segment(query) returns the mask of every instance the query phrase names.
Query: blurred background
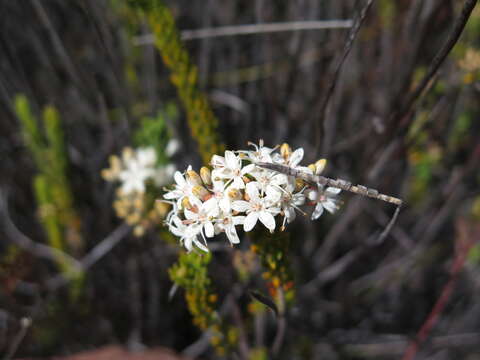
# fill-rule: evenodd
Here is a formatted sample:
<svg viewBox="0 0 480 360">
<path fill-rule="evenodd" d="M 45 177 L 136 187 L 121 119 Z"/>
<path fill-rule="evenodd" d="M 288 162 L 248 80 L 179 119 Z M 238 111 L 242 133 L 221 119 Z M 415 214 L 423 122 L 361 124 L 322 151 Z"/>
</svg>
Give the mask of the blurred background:
<svg viewBox="0 0 480 360">
<path fill-rule="evenodd" d="M 130 227 L 136 220 L 119 216 L 115 184 L 102 178 L 102 170 L 109 167 L 109 157 L 128 146 L 153 145 L 161 157 L 169 139 L 175 139 L 179 149 L 164 161 L 183 171 L 189 164 L 198 170 L 215 153 L 248 148 L 247 141 L 273 146 L 286 142 L 305 151 L 304 165 L 327 157 L 326 176 L 345 179 L 403 199 L 405 204 L 387 239 L 376 241 L 395 210 L 392 204 L 342 193 L 343 206 L 337 213 L 314 222 L 301 217 L 287 229 L 290 237 L 289 260 L 296 295 L 286 315 L 286 333 L 279 359 L 398 359 L 409 349 L 420 359 L 480 359 L 480 246 L 480 195 L 479 191 L 480 133 L 480 10 L 476 6 L 453 49 L 433 77 L 427 73 L 461 17 L 464 0 L 343 1 L 324 0 L 268 1 L 184 1 L 4 0 L 0 2 L 0 281 L 0 351 L 7 358 L 65 356 L 115 343 L 132 350 L 168 348 L 191 358 L 270 358 L 263 352 L 216 354 L 192 321 L 181 289 L 175 290 L 167 270 L 177 261 L 180 246 L 162 227 Z M 248 262 L 248 249 L 254 239 L 241 235 L 242 243 L 232 249 L 223 238 L 212 240 L 211 278 L 220 300 L 234 298 L 238 304 L 236 317 L 250 317 L 248 289 L 262 289 L 262 271 L 253 266 L 246 280 L 232 258 Z M 250 349 L 269 347 L 275 336 L 275 315 L 266 307 L 261 315 L 244 320 L 242 330 Z M 70 263 L 81 267 L 81 276 L 72 276 Z M 414 92 L 427 79 L 423 93 Z"/>
</svg>

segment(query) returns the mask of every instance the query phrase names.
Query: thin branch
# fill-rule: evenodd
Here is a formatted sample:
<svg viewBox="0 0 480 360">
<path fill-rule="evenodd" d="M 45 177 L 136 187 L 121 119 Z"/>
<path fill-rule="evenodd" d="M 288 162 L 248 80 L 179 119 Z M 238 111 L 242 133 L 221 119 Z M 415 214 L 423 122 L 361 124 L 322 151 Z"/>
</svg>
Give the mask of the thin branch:
<svg viewBox="0 0 480 360">
<path fill-rule="evenodd" d="M 315 122 L 315 147 L 314 154 L 318 156 L 321 132 L 321 126 L 324 122 L 327 107 L 330 99 L 335 89 L 339 76 L 340 72 L 345 61 L 353 46 L 353 43 L 356 38 L 361 27 L 366 17 L 367 12 L 373 3 L 373 0 L 367 0 L 367 2 L 360 12 L 349 32 L 347 40 L 344 47 L 343 54 L 336 64 L 334 72 L 325 96 L 321 105 L 319 113 L 321 117 L 318 121 Z"/>
<path fill-rule="evenodd" d="M 466 0 L 459 16 L 454 25 L 454 26 L 447 39 L 434 58 L 427 72 L 420 82 L 409 96 L 399 111 L 393 115 L 393 119 L 396 120 L 403 118 L 408 113 L 415 102 L 421 96 L 425 89 L 440 67 L 458 40 L 478 0 Z M 396 124 L 397 120 L 390 123 Z"/>
<path fill-rule="evenodd" d="M 128 224 L 123 224 L 119 226 L 111 233 L 97 245 L 80 261 L 80 269 L 82 272 L 87 270 L 98 261 L 103 257 L 110 251 L 130 232 L 131 228 Z M 47 289 L 54 290 L 70 282 L 72 278 L 63 274 L 59 274 L 46 282 Z"/>
<path fill-rule="evenodd" d="M 20 320 L 20 329 L 11 343 L 9 348 L 4 357 L 3 356 L 3 360 L 8 360 L 12 358 L 15 354 L 17 350 L 25 336 L 32 322 L 31 318 L 25 317 Z"/>
<path fill-rule="evenodd" d="M 19 230 L 12 221 L 9 215 L 6 194 L 2 191 L 0 191 L 0 226 L 5 232 L 7 238 L 21 248 L 40 258 L 48 259 L 56 263 L 61 262 L 69 265 L 74 269 L 79 270 L 81 266 L 80 262 L 66 253 L 60 250 L 44 244 L 38 243 L 32 240 Z"/>
<path fill-rule="evenodd" d="M 207 28 L 192 30 L 185 30 L 181 31 L 181 40 L 191 40 L 218 37 L 257 34 L 279 32 L 310 30 L 339 29 L 348 28 L 352 27 L 352 20 L 326 20 L 324 21 L 302 21 L 274 23 L 249 24 L 233 26 L 227 26 L 212 28 Z M 154 36 L 150 34 L 134 37 L 134 45 L 145 45 L 154 43 Z"/>
</svg>

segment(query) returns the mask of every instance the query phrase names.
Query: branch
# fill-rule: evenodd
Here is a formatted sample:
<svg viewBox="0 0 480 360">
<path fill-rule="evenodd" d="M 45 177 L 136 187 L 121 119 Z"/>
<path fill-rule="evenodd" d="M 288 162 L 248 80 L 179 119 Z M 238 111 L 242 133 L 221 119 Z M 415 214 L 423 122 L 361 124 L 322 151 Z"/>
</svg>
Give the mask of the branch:
<svg viewBox="0 0 480 360">
<path fill-rule="evenodd" d="M 186 41 L 190 40 L 217 37 L 245 35 L 268 33 L 307 30 L 340 29 L 345 28 L 349 28 L 353 25 L 351 20 L 326 20 L 324 21 L 301 21 L 277 23 L 245 24 L 246 25 L 227 26 L 212 28 L 207 28 L 192 30 L 185 30 L 181 32 L 181 39 Z M 145 45 L 154 43 L 154 36 L 150 34 L 134 37 L 134 45 Z"/>
<path fill-rule="evenodd" d="M 458 40 L 478 0 L 466 0 L 459 16 L 455 23 L 453 28 L 445 42 L 434 58 L 427 72 L 415 89 L 408 97 L 400 111 L 393 115 L 393 125 L 397 122 L 396 120 L 403 118 L 408 113 L 415 102 L 419 98 L 450 52 Z"/>
<path fill-rule="evenodd" d="M 356 38 L 361 27 L 366 17 L 367 12 L 373 3 L 373 0 L 367 0 L 367 2 L 358 15 L 353 26 L 350 30 L 347 40 L 344 47 L 343 53 L 336 66 L 326 94 L 320 108 L 319 113 L 321 117 L 315 124 L 315 134 L 316 134 L 314 155 L 318 155 L 321 132 L 321 125 L 324 121 L 328 104 L 331 97 L 335 89 L 341 69 L 345 61 L 353 46 L 353 43 Z"/>
</svg>

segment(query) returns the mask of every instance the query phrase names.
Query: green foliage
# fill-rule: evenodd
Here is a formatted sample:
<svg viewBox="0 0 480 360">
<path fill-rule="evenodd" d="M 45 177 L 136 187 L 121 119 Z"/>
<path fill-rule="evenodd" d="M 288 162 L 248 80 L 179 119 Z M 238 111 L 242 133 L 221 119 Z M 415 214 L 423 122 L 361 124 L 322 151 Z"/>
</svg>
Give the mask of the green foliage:
<svg viewBox="0 0 480 360">
<path fill-rule="evenodd" d="M 194 324 L 204 331 L 208 329 L 212 332 L 211 343 L 219 354 L 223 354 L 233 346 L 237 341 L 237 335 L 235 329 L 225 326 L 222 322 L 215 308 L 219 297 L 214 293 L 208 273 L 208 266 L 212 258 L 211 253 L 203 254 L 181 252 L 178 262 L 169 269 L 169 273 L 171 280 L 185 290 L 187 303 L 189 310 L 193 317 Z"/>
<path fill-rule="evenodd" d="M 259 256 L 264 270 L 263 277 L 267 282 L 267 287 L 270 295 L 276 300 L 280 312 L 283 312 L 283 304 L 278 301 L 279 291 L 282 291 L 287 302 L 293 301 L 295 296 L 293 278 L 293 273 L 291 268 L 289 250 L 290 252 L 290 234 L 286 232 L 272 234 L 264 230 L 257 230 L 255 234 L 254 244 L 251 245 L 251 250 Z"/>
<path fill-rule="evenodd" d="M 188 123 L 193 137 L 198 142 L 200 155 L 205 163 L 209 162 L 212 155 L 223 153 L 225 147 L 221 143 L 217 133 L 218 121 L 213 112 L 206 96 L 200 89 L 198 83 L 198 71 L 196 66 L 192 63 L 179 34 L 172 13 L 162 1 L 157 0 L 153 1 L 131 1 L 132 6 L 143 9 L 144 12 L 153 31 L 156 46 L 165 64 L 171 71 L 170 79 L 177 89 L 181 101 L 187 114 Z"/>
<path fill-rule="evenodd" d="M 157 165 L 166 165 L 171 162 L 165 151 L 168 143 L 171 138 L 170 132 L 167 126 L 167 119 L 175 121 L 178 116 L 178 111 L 176 105 L 173 103 L 168 103 L 164 110 L 160 110 L 155 117 L 143 117 L 140 123 L 140 126 L 134 135 L 134 142 L 136 146 L 150 146 L 154 147 L 157 155 Z"/>
<path fill-rule="evenodd" d="M 73 197 L 67 175 L 68 162 L 63 130 L 58 112 L 54 107 L 50 106 L 45 107 L 42 114 L 43 132 L 37 119 L 33 114 L 27 99 L 24 95 L 16 95 L 15 100 L 15 110 L 22 126 L 22 132 L 27 146 L 35 162 L 38 172 L 33 181 L 33 186 L 38 208 L 38 214 L 48 240 L 49 245 L 61 251 L 77 254 L 81 251 L 83 244 L 80 233 L 80 221 L 73 206 Z M 59 266 L 62 271 L 71 275 L 71 270 L 67 264 L 59 261 Z"/>
</svg>

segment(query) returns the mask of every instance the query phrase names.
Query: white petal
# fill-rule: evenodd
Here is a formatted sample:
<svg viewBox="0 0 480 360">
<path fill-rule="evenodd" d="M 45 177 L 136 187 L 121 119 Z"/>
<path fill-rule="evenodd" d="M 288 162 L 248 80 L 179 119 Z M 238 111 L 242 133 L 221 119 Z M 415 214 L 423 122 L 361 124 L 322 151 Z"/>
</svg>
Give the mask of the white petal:
<svg viewBox="0 0 480 360">
<path fill-rule="evenodd" d="M 247 194 L 250 198 L 251 200 L 249 201 L 257 201 L 259 198 L 259 193 L 258 182 L 249 182 L 246 186 L 246 190 L 245 190 Z"/>
<path fill-rule="evenodd" d="M 210 216 L 214 216 L 214 217 L 219 214 L 217 213 L 219 212 L 217 199 L 216 199 L 213 197 L 211 198 L 202 204 L 202 210 L 203 210 Z"/>
<path fill-rule="evenodd" d="M 247 232 L 253 229 L 253 228 L 256 224 L 259 216 L 258 212 L 250 212 L 252 213 L 248 214 L 244 221 L 244 231 Z"/>
<path fill-rule="evenodd" d="M 204 225 L 205 235 L 210 238 L 214 236 L 214 228 L 213 224 L 209 221 L 206 221 Z"/>
<path fill-rule="evenodd" d="M 217 167 L 224 167 L 225 165 L 225 159 L 222 157 L 218 155 L 213 155 L 210 162 L 212 166 Z"/>
<path fill-rule="evenodd" d="M 251 207 L 250 203 L 246 201 L 240 200 L 236 200 L 238 201 L 234 201 L 231 206 L 233 210 L 240 212 L 244 212 L 250 209 Z"/>
<path fill-rule="evenodd" d="M 179 141 L 175 139 L 171 139 L 167 144 L 165 151 L 166 155 L 170 157 L 171 156 L 176 153 L 180 146 L 180 142 Z"/>
<path fill-rule="evenodd" d="M 239 159 L 237 157 L 232 151 L 225 151 L 225 158 L 226 166 L 231 169 L 236 169 L 240 167 Z"/>
<path fill-rule="evenodd" d="M 176 190 L 175 190 L 168 192 L 163 195 L 164 198 L 168 200 L 175 199 L 181 197 L 183 195 L 180 191 Z"/>
<path fill-rule="evenodd" d="M 244 224 L 245 218 L 245 216 L 235 216 L 231 218 L 233 219 L 232 220 L 234 225 L 240 225 Z"/>
<path fill-rule="evenodd" d="M 197 247 L 206 252 L 209 252 L 208 248 L 203 244 L 199 241 L 197 237 L 193 238 L 193 241 Z"/>
<path fill-rule="evenodd" d="M 323 207 L 328 211 L 333 214 L 338 209 L 337 205 L 330 199 L 324 202 L 323 203 Z"/>
<path fill-rule="evenodd" d="M 275 203 L 279 201 L 281 197 L 281 193 L 280 190 L 272 186 L 268 186 L 266 190 L 266 195 L 265 200 L 271 203 Z"/>
<path fill-rule="evenodd" d="M 243 175 L 244 175 L 251 172 L 255 169 L 256 165 L 254 164 L 250 164 L 242 168 L 241 173 Z"/>
<path fill-rule="evenodd" d="M 320 203 L 316 205 L 315 209 L 312 214 L 311 216 L 311 220 L 315 220 L 319 218 L 322 215 L 323 211 L 323 207 Z"/>
<path fill-rule="evenodd" d="M 178 171 L 176 171 L 174 175 L 174 178 L 177 184 L 181 187 L 185 186 L 186 184 L 186 182 L 182 174 Z"/>
<path fill-rule="evenodd" d="M 336 195 L 340 193 L 341 191 L 341 189 L 339 188 L 331 187 L 327 187 L 326 191 L 324 191 L 328 194 L 332 195 Z"/>
<path fill-rule="evenodd" d="M 307 196 L 309 200 L 314 201 L 318 198 L 318 192 L 315 190 L 310 190 L 312 191 L 308 191 Z"/>
<path fill-rule="evenodd" d="M 238 235 L 234 226 L 231 226 L 227 228 L 225 232 L 226 232 L 227 237 L 229 240 L 231 244 L 236 244 L 240 243 L 240 241 Z"/>
<path fill-rule="evenodd" d="M 290 166 L 294 167 L 298 165 L 303 158 L 304 154 L 304 152 L 303 148 L 299 148 L 292 153 L 290 157 Z"/>
<path fill-rule="evenodd" d="M 261 211 L 259 214 L 259 219 L 269 230 L 273 231 L 275 228 L 275 220 L 273 216 L 270 212 L 265 211 Z"/>
<path fill-rule="evenodd" d="M 192 242 L 193 238 L 191 237 L 187 238 L 185 238 L 183 244 L 184 242 L 184 245 L 188 252 L 190 252 L 192 249 Z"/>
<path fill-rule="evenodd" d="M 232 184 L 229 186 L 239 189 L 244 189 L 245 187 L 244 181 L 239 177 L 235 177 L 233 180 Z"/>
<path fill-rule="evenodd" d="M 218 203 L 221 210 L 226 213 L 230 213 L 231 209 L 231 202 L 228 198 L 224 197 Z"/>
</svg>

